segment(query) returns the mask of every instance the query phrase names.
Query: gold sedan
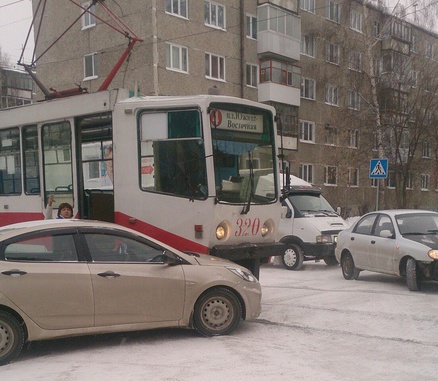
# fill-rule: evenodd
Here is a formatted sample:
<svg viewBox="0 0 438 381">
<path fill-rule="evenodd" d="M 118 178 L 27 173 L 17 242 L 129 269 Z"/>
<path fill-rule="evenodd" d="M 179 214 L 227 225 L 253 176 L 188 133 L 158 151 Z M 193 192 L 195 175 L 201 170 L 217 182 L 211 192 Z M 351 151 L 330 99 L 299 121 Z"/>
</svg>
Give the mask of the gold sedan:
<svg viewBox="0 0 438 381">
<path fill-rule="evenodd" d="M 93 221 L 75 220 L 47 220 L 10 225 L 0 229 L 0 365 L 8 363 L 19 354 L 25 342 L 81 335 L 151 329 L 165 327 L 181 327 L 194 328 L 202 334 L 208 336 L 229 334 L 237 327 L 241 319 L 248 320 L 257 318 L 261 311 L 261 288 L 258 281 L 249 270 L 232 262 L 208 255 L 188 254 L 179 251 L 135 231 L 113 224 Z"/>
</svg>

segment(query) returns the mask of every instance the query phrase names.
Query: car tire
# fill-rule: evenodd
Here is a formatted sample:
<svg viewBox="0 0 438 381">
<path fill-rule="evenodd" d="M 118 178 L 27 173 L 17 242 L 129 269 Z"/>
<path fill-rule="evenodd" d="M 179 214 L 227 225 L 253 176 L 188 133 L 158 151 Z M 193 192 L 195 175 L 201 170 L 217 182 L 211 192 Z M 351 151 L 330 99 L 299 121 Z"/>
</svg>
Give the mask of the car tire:
<svg viewBox="0 0 438 381">
<path fill-rule="evenodd" d="M 286 244 L 287 247 L 281 258 L 282 263 L 285 268 L 289 270 L 298 270 L 302 267 L 304 259 L 304 255 L 302 250 L 300 246 L 296 244 Z"/>
<path fill-rule="evenodd" d="M 195 305 L 194 310 L 193 321 L 195 329 L 204 336 L 214 336 L 230 334 L 238 325 L 242 316 L 242 308 L 239 300 L 234 293 L 227 289 L 223 288 L 216 288 L 207 292 L 200 296 Z"/>
<path fill-rule="evenodd" d="M 339 263 L 336 258 L 337 257 L 332 256 L 330 257 L 323 258 L 323 259 L 326 264 L 326 265 L 331 266 L 335 266 L 339 265 Z"/>
<path fill-rule="evenodd" d="M 407 286 L 410 291 L 419 291 L 421 288 L 421 272 L 415 259 L 409 257 L 406 263 L 406 280 Z"/>
<path fill-rule="evenodd" d="M 21 351 L 24 344 L 24 333 L 23 328 L 19 321 L 14 317 L 10 314 L 6 312 L 0 311 L 0 365 L 6 364 L 12 361 Z"/>
<path fill-rule="evenodd" d="M 348 280 L 355 280 L 359 277 L 360 270 L 356 268 L 352 255 L 348 251 L 348 253 L 343 254 L 341 258 L 341 263 L 342 273 L 345 279 Z"/>
</svg>

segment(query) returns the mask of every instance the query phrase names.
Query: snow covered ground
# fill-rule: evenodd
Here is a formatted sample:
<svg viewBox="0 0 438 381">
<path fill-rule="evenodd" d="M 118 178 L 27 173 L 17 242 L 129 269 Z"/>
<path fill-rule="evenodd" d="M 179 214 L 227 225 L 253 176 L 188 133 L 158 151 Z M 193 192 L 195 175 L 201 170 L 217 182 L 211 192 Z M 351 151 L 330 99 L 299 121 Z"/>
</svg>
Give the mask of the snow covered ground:
<svg viewBox="0 0 438 381">
<path fill-rule="evenodd" d="M 301 380 L 341 381 L 382 380 L 386 381 L 437 380 L 438 344 L 438 283 L 428 283 L 420 293 L 409 292 L 403 279 L 363 271 L 357 281 L 344 281 L 339 267 L 329 267 L 322 263 L 306 262 L 301 271 L 288 271 L 277 265 L 266 265 L 262 268 L 260 279 L 263 289 L 263 312 L 255 322 L 242 322 L 234 334 L 224 337 L 204 338 L 189 330 L 171 329 L 109 335 L 94 336 L 33 343 L 25 349 L 15 362 L 0 368 L 0 380 L 68 381 L 77 380 L 222 381 Z"/>
</svg>

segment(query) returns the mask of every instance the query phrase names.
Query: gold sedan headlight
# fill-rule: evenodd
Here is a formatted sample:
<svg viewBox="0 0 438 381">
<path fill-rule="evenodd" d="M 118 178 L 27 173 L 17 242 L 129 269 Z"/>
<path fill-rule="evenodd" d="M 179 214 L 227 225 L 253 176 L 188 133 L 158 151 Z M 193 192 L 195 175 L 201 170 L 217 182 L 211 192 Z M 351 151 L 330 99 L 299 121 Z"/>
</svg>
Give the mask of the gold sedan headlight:
<svg viewBox="0 0 438 381">
<path fill-rule="evenodd" d="M 438 260 L 438 250 L 431 250 L 428 252 L 428 256 L 433 259 L 436 260 Z"/>
</svg>

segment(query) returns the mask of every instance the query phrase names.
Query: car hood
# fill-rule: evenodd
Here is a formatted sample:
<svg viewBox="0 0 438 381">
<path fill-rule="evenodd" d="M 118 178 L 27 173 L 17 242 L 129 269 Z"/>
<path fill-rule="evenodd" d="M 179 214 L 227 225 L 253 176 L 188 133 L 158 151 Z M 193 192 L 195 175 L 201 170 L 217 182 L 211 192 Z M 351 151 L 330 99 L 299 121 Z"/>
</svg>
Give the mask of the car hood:
<svg viewBox="0 0 438 381">
<path fill-rule="evenodd" d="M 201 254 L 195 258 L 198 263 L 203 266 L 224 266 L 228 265 L 233 264 L 237 267 L 241 267 L 237 265 L 236 265 L 232 262 L 226 259 L 209 255 Z"/>
<path fill-rule="evenodd" d="M 404 238 L 410 240 L 414 241 L 429 247 L 432 249 L 438 249 L 438 235 L 434 234 L 429 234 L 425 235 L 404 235 Z"/>
</svg>

